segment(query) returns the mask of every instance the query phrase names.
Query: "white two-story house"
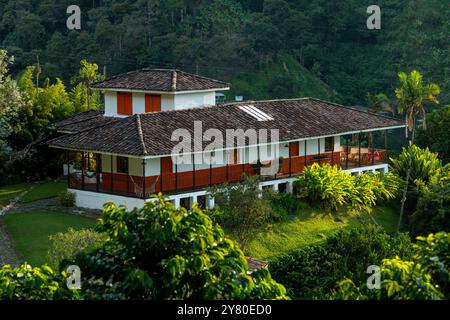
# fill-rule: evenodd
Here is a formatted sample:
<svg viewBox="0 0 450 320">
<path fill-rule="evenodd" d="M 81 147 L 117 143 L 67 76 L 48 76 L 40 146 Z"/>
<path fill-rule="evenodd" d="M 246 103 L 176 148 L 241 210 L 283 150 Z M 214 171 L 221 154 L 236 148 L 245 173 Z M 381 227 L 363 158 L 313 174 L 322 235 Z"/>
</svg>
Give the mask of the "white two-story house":
<svg viewBox="0 0 450 320">
<path fill-rule="evenodd" d="M 215 201 L 208 193 L 208 188 L 214 185 L 241 181 L 246 176 L 257 175 L 260 179 L 260 188 L 272 188 L 281 192 L 291 192 L 294 179 L 302 173 L 304 168 L 314 163 L 331 163 L 355 174 L 366 171 L 377 171 L 387 172 L 387 130 L 405 128 L 402 121 L 358 109 L 310 98 L 216 104 L 216 97 L 222 91 L 229 90 L 229 85 L 223 82 L 175 70 L 145 69 L 116 76 L 94 85 L 93 89 L 102 91 L 105 99 L 104 111 L 90 110 L 57 123 L 57 129 L 63 135 L 49 142 L 50 147 L 66 150 L 68 166 L 68 188 L 77 194 L 76 205 L 82 207 L 101 209 L 105 202 L 112 201 L 129 209 L 142 206 L 155 193 L 163 193 L 177 206 L 189 207 L 196 202 L 203 206 L 213 207 Z"/>
</svg>

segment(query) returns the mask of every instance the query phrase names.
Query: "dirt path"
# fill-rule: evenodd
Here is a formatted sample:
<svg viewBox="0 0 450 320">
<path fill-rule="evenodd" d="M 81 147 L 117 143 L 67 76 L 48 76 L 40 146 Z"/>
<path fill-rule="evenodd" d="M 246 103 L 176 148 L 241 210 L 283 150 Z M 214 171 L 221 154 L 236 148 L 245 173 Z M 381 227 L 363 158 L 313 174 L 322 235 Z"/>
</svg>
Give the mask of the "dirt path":
<svg viewBox="0 0 450 320">
<path fill-rule="evenodd" d="M 49 199 L 43 199 L 28 203 L 19 203 L 9 210 L 7 214 L 13 214 L 19 212 L 53 212 L 64 213 L 83 216 L 98 219 L 101 215 L 101 210 L 93 210 L 74 207 L 62 207 L 59 203 L 58 198 L 51 198 Z"/>
<path fill-rule="evenodd" d="M 4 224 L 3 218 L 0 218 L 0 269 L 4 265 L 8 264 L 12 266 L 17 266 L 23 261 L 20 257 L 16 250 L 15 246 Z"/>
<path fill-rule="evenodd" d="M 14 209 L 19 202 L 21 198 L 33 189 L 33 187 L 28 190 L 23 192 L 17 196 L 8 204 L 0 209 L 0 268 L 4 265 L 8 264 L 12 266 L 16 266 L 20 264 L 23 260 L 20 256 L 17 251 L 14 243 L 10 235 L 7 230 L 5 225 L 3 216 L 7 214 L 10 211 Z"/>
</svg>

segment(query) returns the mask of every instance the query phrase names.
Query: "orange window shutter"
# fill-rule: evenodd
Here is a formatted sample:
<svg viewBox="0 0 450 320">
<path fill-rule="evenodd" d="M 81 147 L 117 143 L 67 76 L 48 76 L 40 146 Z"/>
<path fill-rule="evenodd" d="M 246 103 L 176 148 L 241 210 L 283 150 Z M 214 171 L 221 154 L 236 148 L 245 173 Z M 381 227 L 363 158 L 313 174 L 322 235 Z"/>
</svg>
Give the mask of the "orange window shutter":
<svg viewBox="0 0 450 320">
<path fill-rule="evenodd" d="M 124 114 L 127 115 L 131 115 L 133 114 L 132 107 L 132 94 L 127 93 L 126 95 L 125 93 L 125 107 Z"/>
<path fill-rule="evenodd" d="M 155 96 L 154 99 L 154 112 L 158 112 L 161 111 L 161 96 Z"/>
<path fill-rule="evenodd" d="M 132 115 L 132 94 L 129 93 L 119 92 L 117 94 L 117 113 L 121 115 Z"/>
<path fill-rule="evenodd" d="M 146 95 L 146 113 L 155 112 L 161 111 L 161 96 L 155 95 Z"/>
</svg>

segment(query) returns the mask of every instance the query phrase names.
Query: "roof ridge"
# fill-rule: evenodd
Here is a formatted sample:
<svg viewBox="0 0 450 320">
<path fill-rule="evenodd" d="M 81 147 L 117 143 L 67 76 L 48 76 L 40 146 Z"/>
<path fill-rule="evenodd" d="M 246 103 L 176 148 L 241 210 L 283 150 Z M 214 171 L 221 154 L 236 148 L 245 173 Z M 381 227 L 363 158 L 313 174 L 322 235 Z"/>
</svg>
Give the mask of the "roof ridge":
<svg viewBox="0 0 450 320">
<path fill-rule="evenodd" d="M 141 123 L 140 114 L 137 114 L 136 117 L 136 121 L 138 134 L 141 146 L 143 149 L 143 153 L 144 155 L 148 155 L 145 143 L 143 136 L 142 124 Z"/>
<path fill-rule="evenodd" d="M 176 91 L 177 89 L 177 70 L 172 70 L 172 77 L 171 81 L 172 79 L 171 87 L 172 91 Z"/>
<path fill-rule="evenodd" d="M 240 102 L 234 101 L 236 102 L 230 102 L 222 104 L 222 105 L 227 106 L 244 105 L 252 103 L 262 103 L 275 102 L 290 101 L 309 100 L 310 100 L 314 98 L 306 97 L 302 97 L 300 98 L 292 98 L 278 99 L 258 100 L 239 101 Z"/>
</svg>

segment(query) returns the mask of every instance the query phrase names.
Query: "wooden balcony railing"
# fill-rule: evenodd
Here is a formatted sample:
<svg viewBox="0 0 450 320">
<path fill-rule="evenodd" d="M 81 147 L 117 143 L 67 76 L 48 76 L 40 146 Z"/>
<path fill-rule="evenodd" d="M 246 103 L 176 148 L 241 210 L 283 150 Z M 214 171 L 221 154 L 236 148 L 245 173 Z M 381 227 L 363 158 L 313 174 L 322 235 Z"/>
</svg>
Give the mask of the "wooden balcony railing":
<svg viewBox="0 0 450 320">
<path fill-rule="evenodd" d="M 261 180 L 271 180 L 291 177 L 299 175 L 303 172 L 305 167 L 310 166 L 314 163 L 338 165 L 344 169 L 349 169 L 359 167 L 364 167 L 387 162 L 387 154 L 386 150 L 349 147 L 336 152 L 329 152 L 318 155 L 298 156 L 280 159 L 278 169 L 273 175 L 261 175 L 261 169 L 255 167 L 251 164 L 241 164 L 184 172 L 171 172 L 156 176 L 143 177 L 124 174 L 84 170 L 75 170 L 69 173 L 69 188 L 139 198 L 148 198 L 153 194 L 160 192 L 167 194 L 173 194 L 204 189 L 209 187 L 227 182 L 232 183 L 242 181 L 245 176 L 259 176 Z"/>
</svg>

